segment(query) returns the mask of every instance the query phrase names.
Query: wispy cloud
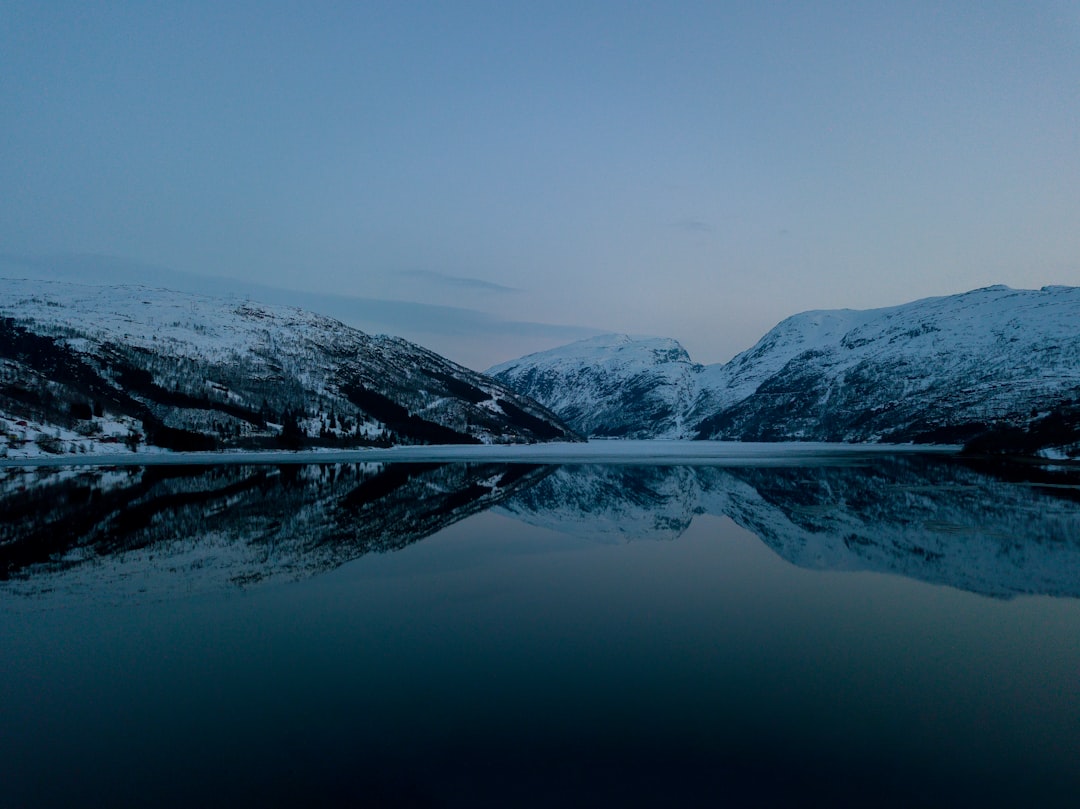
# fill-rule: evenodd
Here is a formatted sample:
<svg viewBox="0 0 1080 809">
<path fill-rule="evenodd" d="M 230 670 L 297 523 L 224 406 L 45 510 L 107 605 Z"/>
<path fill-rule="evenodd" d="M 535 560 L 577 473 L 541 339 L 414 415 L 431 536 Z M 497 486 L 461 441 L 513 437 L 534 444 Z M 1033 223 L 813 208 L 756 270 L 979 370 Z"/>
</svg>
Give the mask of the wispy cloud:
<svg viewBox="0 0 1080 809">
<path fill-rule="evenodd" d="M 31 254 L 0 251 L 0 274 L 9 276 L 24 275 L 28 277 L 94 283 L 154 283 L 156 278 L 175 275 L 175 271 L 164 266 L 123 257 L 90 253 L 77 253 Z"/>
<path fill-rule="evenodd" d="M 710 224 L 702 220 L 688 217 L 683 218 L 671 223 L 671 227 L 689 233 L 710 233 L 714 232 L 714 227 Z"/>
<path fill-rule="evenodd" d="M 30 255 L 0 251 L 0 276 L 25 277 L 93 284 L 130 284 L 156 286 L 190 293 L 228 298 L 242 298 L 275 305 L 295 306 L 332 317 L 369 333 L 386 333 L 410 339 L 479 370 L 511 358 L 601 333 L 602 329 L 569 324 L 513 320 L 476 309 L 398 299 L 375 298 L 295 290 L 235 279 L 200 275 L 125 258 L 90 254 Z M 478 284 L 498 292 L 518 292 L 512 288 L 475 279 L 456 279 L 468 285 Z M 455 276 L 431 273 L 439 283 L 455 283 Z"/>
<path fill-rule="evenodd" d="M 459 276 L 421 269 L 397 271 L 399 275 L 447 287 L 452 287 L 502 293 L 514 293 L 522 291 L 516 288 L 480 279 Z"/>
</svg>

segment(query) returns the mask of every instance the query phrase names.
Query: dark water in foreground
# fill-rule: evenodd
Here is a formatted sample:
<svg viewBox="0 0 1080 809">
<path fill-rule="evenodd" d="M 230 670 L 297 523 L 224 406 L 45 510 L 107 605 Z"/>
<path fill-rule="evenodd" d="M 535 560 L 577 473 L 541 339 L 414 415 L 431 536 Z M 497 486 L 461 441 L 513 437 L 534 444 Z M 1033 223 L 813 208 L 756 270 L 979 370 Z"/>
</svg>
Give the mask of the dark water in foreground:
<svg viewBox="0 0 1080 809">
<path fill-rule="evenodd" d="M 768 468 L 464 465 L 357 465 L 0 471 L 0 806 L 239 806 L 243 805 L 498 806 L 1074 805 L 1080 774 L 1080 480 L 1033 469 L 976 469 L 951 460 L 907 457 L 854 466 Z"/>
</svg>

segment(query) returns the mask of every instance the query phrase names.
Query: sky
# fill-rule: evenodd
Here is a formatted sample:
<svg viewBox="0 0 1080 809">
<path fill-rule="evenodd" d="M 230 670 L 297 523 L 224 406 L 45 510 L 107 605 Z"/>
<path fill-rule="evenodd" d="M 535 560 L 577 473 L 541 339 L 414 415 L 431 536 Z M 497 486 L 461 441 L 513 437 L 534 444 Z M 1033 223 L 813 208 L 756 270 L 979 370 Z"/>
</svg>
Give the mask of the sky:
<svg viewBox="0 0 1080 809">
<path fill-rule="evenodd" d="M 134 281 L 309 306 L 370 331 L 401 334 L 476 369 L 602 331 L 676 337 L 699 363 L 725 362 L 786 316 L 809 309 L 878 307 L 1000 283 L 1022 288 L 1080 284 L 1080 5 L 1075 2 L 542 2 L 84 2 L 0 0 L 0 275 Z"/>
</svg>

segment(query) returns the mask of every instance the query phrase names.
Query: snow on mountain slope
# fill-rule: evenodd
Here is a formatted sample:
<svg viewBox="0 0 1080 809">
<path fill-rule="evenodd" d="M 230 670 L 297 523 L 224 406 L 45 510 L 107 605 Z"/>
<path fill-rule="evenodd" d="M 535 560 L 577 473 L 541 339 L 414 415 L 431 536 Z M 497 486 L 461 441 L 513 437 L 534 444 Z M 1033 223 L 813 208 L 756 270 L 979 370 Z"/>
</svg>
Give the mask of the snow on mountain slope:
<svg viewBox="0 0 1080 809">
<path fill-rule="evenodd" d="M 369 443 L 494 443 L 576 438 L 549 411 L 490 379 L 455 364 L 423 348 L 394 337 L 371 336 L 326 317 L 296 309 L 137 287 L 100 287 L 41 281 L 0 280 L 0 450 L 12 455 L 93 451 L 103 442 L 108 426 L 124 433 L 123 442 L 134 448 L 144 442 L 178 450 L 266 444 L 351 446 Z"/>
<path fill-rule="evenodd" d="M 752 441 L 930 441 L 959 444 L 999 424 L 1021 424 L 1080 399 L 1080 288 L 1050 287 L 1039 290 L 1015 290 L 998 286 L 881 309 L 804 312 L 782 321 L 751 348 L 722 365 L 699 366 L 672 340 L 613 337 L 584 341 L 496 366 L 488 371 L 518 391 L 545 404 L 578 431 L 596 436 L 683 437 Z"/>
<path fill-rule="evenodd" d="M 793 358 L 809 351 L 824 350 L 829 346 L 840 341 L 847 332 L 872 320 L 875 313 L 887 310 L 837 310 L 833 311 L 811 311 L 793 316 L 783 321 L 767 333 L 755 346 L 733 358 L 729 363 L 704 366 L 698 380 L 699 394 L 689 418 L 694 421 L 739 401 L 754 393 L 763 382 L 782 369 Z"/>
<path fill-rule="evenodd" d="M 517 391 L 529 391 L 527 395 L 543 403 L 578 431 L 586 435 L 629 438 L 679 437 L 685 434 L 684 416 L 697 395 L 696 377 L 701 367 L 692 363 L 686 351 L 677 341 L 666 338 L 637 338 L 624 335 L 603 335 L 492 367 L 487 373 Z"/>
<path fill-rule="evenodd" d="M 848 441 L 966 440 L 997 420 L 1020 423 L 1080 395 L 1080 288 L 1050 287 L 1039 290 L 1015 290 L 999 285 L 959 295 L 921 300 L 901 306 L 862 312 L 808 312 L 783 321 L 751 349 L 711 373 L 691 417 L 700 417 L 699 437 L 748 440 L 794 439 Z"/>
</svg>

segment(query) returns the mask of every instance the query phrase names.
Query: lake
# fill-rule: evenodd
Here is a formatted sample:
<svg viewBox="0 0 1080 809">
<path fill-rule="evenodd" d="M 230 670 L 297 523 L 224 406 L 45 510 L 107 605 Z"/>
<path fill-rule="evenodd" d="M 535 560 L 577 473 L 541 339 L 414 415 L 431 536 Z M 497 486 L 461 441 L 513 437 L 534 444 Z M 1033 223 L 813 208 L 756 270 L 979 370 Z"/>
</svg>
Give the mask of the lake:
<svg viewBox="0 0 1080 809">
<path fill-rule="evenodd" d="M 1080 470 L 972 462 L 909 453 L 731 463 L 509 463 L 496 461 L 0 468 L 0 806 L 109 806 L 357 805 L 377 807 L 672 806 L 1073 806 L 1080 778 Z"/>
</svg>

